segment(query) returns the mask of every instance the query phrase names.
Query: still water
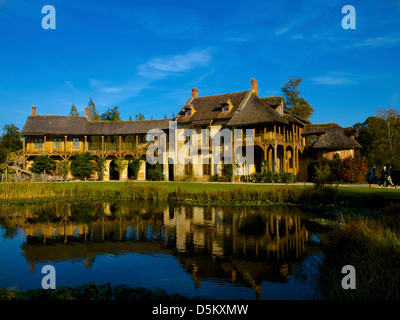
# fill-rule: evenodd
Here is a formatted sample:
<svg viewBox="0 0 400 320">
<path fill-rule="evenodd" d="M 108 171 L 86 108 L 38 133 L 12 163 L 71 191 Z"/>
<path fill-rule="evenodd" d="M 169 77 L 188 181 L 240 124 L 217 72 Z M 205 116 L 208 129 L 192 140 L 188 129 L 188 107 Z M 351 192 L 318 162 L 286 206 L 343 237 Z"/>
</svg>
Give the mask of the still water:
<svg viewBox="0 0 400 320">
<path fill-rule="evenodd" d="M 216 207 L 176 206 L 166 203 L 136 202 L 31 205 L 23 206 L 0 206 L 0 288 L 15 286 L 22 290 L 41 288 L 43 266 L 49 264 L 56 268 L 56 286 L 77 286 L 91 282 L 102 284 L 139 286 L 149 289 L 161 287 L 171 294 L 176 292 L 189 297 L 201 296 L 222 299 L 314 299 L 314 264 L 322 255 L 320 240 L 326 233 L 312 218 L 317 217 L 315 213 L 292 207 Z"/>
</svg>

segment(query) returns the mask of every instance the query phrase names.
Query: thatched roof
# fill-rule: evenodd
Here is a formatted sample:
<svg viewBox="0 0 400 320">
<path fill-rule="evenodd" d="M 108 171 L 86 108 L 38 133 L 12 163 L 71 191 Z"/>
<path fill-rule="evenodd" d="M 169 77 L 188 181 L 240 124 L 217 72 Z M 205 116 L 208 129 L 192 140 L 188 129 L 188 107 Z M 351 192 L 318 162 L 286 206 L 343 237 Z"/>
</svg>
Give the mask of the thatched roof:
<svg viewBox="0 0 400 320">
<path fill-rule="evenodd" d="M 21 132 L 24 136 L 31 135 L 44 135 L 48 134 L 59 135 L 83 135 L 87 133 L 87 123 L 88 121 L 86 117 L 78 116 L 56 116 L 32 115 L 34 116 L 29 116 Z"/>
<path fill-rule="evenodd" d="M 285 103 L 284 98 L 279 96 L 274 96 L 276 97 L 268 97 L 262 98 L 262 101 L 267 105 L 273 108 L 274 108 L 282 104 L 285 105 Z"/>
<path fill-rule="evenodd" d="M 293 114 L 285 110 L 284 113 L 286 119 L 289 120 L 290 123 L 294 123 L 299 125 L 303 127 L 309 124 L 311 124 L 311 122 L 307 119 L 300 117 L 299 115 Z"/>
<path fill-rule="evenodd" d="M 344 129 L 337 124 L 324 124 L 322 125 L 308 125 L 303 128 L 302 134 L 305 135 L 317 135 L 322 134 L 328 131 L 329 130 L 336 128 L 339 128 Z"/>
<path fill-rule="evenodd" d="M 312 146 L 312 148 L 321 149 L 341 149 L 360 148 L 362 147 L 358 142 L 351 138 L 346 135 L 345 129 L 336 124 L 332 124 L 328 125 L 307 126 L 303 129 L 302 134 L 303 136 L 312 135 L 317 135 L 318 137 Z"/>
<path fill-rule="evenodd" d="M 247 102 L 238 110 L 237 110 L 228 123 L 229 126 L 237 126 L 252 125 L 266 123 L 278 123 L 289 124 L 289 121 L 285 119 L 276 111 L 270 107 L 265 104 L 257 95 L 253 94 L 249 98 Z"/>
<path fill-rule="evenodd" d="M 117 135 L 146 134 L 149 130 L 158 128 L 163 130 L 168 129 L 170 119 L 160 120 L 127 121 L 109 122 L 111 121 L 100 121 L 92 122 L 88 121 L 86 117 L 78 116 L 51 116 L 36 115 L 32 116 L 29 116 L 21 132 L 23 136 L 36 135 Z"/>
<path fill-rule="evenodd" d="M 244 91 L 240 92 L 200 97 L 191 97 L 184 106 L 178 114 L 177 119 L 178 123 L 192 123 L 198 121 L 212 120 L 225 119 L 230 119 L 233 115 L 242 102 L 249 93 L 249 91 Z M 228 112 L 222 111 L 222 105 L 228 102 L 229 100 L 234 107 Z M 194 109 L 193 115 L 189 117 L 184 115 L 184 109 L 192 105 Z"/>
</svg>

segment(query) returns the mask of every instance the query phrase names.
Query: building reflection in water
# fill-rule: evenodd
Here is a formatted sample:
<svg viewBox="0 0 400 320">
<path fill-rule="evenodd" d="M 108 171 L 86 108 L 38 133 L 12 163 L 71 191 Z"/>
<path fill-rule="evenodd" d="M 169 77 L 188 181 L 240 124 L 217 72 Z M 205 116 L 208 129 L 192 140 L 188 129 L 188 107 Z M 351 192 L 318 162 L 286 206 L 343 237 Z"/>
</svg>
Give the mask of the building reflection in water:
<svg viewBox="0 0 400 320">
<path fill-rule="evenodd" d="M 310 244 L 315 231 L 314 226 L 300 209 L 284 207 L 215 207 L 175 206 L 164 203 L 120 202 L 116 203 L 72 204 L 39 206 L 7 207 L 0 208 L 0 223 L 7 229 L 22 229 L 23 254 L 33 271 L 36 263 L 55 261 L 73 261 L 84 259 L 84 268 L 91 268 L 98 255 L 111 254 L 115 256 L 131 253 L 141 254 L 156 253 L 175 256 L 177 260 L 191 276 L 196 287 L 200 287 L 203 280 L 209 280 L 254 288 L 256 297 L 261 297 L 262 281 L 277 282 L 289 282 L 291 266 L 299 263 L 311 253 Z"/>
</svg>

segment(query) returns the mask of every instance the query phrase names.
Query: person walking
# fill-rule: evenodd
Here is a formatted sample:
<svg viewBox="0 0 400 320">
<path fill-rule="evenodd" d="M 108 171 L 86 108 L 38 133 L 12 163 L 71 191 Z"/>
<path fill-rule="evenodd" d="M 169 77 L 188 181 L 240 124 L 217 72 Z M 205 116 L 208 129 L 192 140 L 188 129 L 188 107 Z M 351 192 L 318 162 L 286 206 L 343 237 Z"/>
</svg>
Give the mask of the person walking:
<svg viewBox="0 0 400 320">
<path fill-rule="evenodd" d="M 373 184 L 374 183 L 374 179 L 373 168 L 371 168 L 369 169 L 368 178 L 368 182 L 369 184 Z"/>
<path fill-rule="evenodd" d="M 383 170 L 381 172 L 381 179 L 378 185 L 379 188 L 382 185 L 384 185 L 386 188 L 387 184 L 386 170 L 386 166 L 383 166 Z"/>
<path fill-rule="evenodd" d="M 391 174 L 391 170 L 392 166 L 390 165 L 388 165 L 386 172 L 387 185 L 390 184 L 392 186 L 394 186 L 394 183 L 392 181 Z"/>
<path fill-rule="evenodd" d="M 373 169 L 373 184 L 377 183 L 376 182 L 376 167 L 374 164 Z"/>
</svg>

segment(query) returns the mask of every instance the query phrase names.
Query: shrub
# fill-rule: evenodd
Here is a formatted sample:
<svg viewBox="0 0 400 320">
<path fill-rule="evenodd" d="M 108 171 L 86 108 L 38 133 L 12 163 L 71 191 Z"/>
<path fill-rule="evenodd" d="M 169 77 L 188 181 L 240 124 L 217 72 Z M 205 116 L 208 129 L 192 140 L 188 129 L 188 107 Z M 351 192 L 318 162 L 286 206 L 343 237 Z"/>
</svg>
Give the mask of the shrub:
<svg viewBox="0 0 400 320">
<path fill-rule="evenodd" d="M 263 174 L 258 172 L 256 172 L 252 174 L 251 177 L 253 182 L 258 183 L 262 181 Z"/>
<path fill-rule="evenodd" d="M 356 157 L 354 158 L 348 158 L 343 160 L 342 166 L 342 170 L 338 172 L 339 176 L 345 181 L 350 182 L 355 182 L 359 183 L 365 181 L 368 171 L 368 167 L 366 163 L 362 158 Z"/>
<path fill-rule="evenodd" d="M 133 178 L 136 180 L 137 179 L 140 168 L 140 159 L 138 158 L 133 158 L 129 163 L 129 167 L 132 171 Z"/>
<path fill-rule="evenodd" d="M 76 153 L 71 161 L 71 172 L 74 177 L 85 178 L 87 178 L 91 176 L 95 169 L 94 158 L 89 152 L 84 152 L 86 153 Z"/>
<path fill-rule="evenodd" d="M 32 164 L 31 170 L 32 172 L 37 174 L 41 174 L 45 172 L 50 172 L 54 170 L 56 165 L 54 160 L 53 159 L 46 156 L 37 156 L 33 161 L 33 166 Z"/>
<path fill-rule="evenodd" d="M 297 177 L 293 174 L 288 172 L 284 173 L 282 173 L 281 176 L 281 181 L 285 183 L 291 183 L 295 182 L 296 178 Z"/>
<path fill-rule="evenodd" d="M 147 173 L 147 179 L 153 181 L 159 181 L 164 180 L 164 175 L 162 171 L 155 169 L 149 169 Z"/>
</svg>

